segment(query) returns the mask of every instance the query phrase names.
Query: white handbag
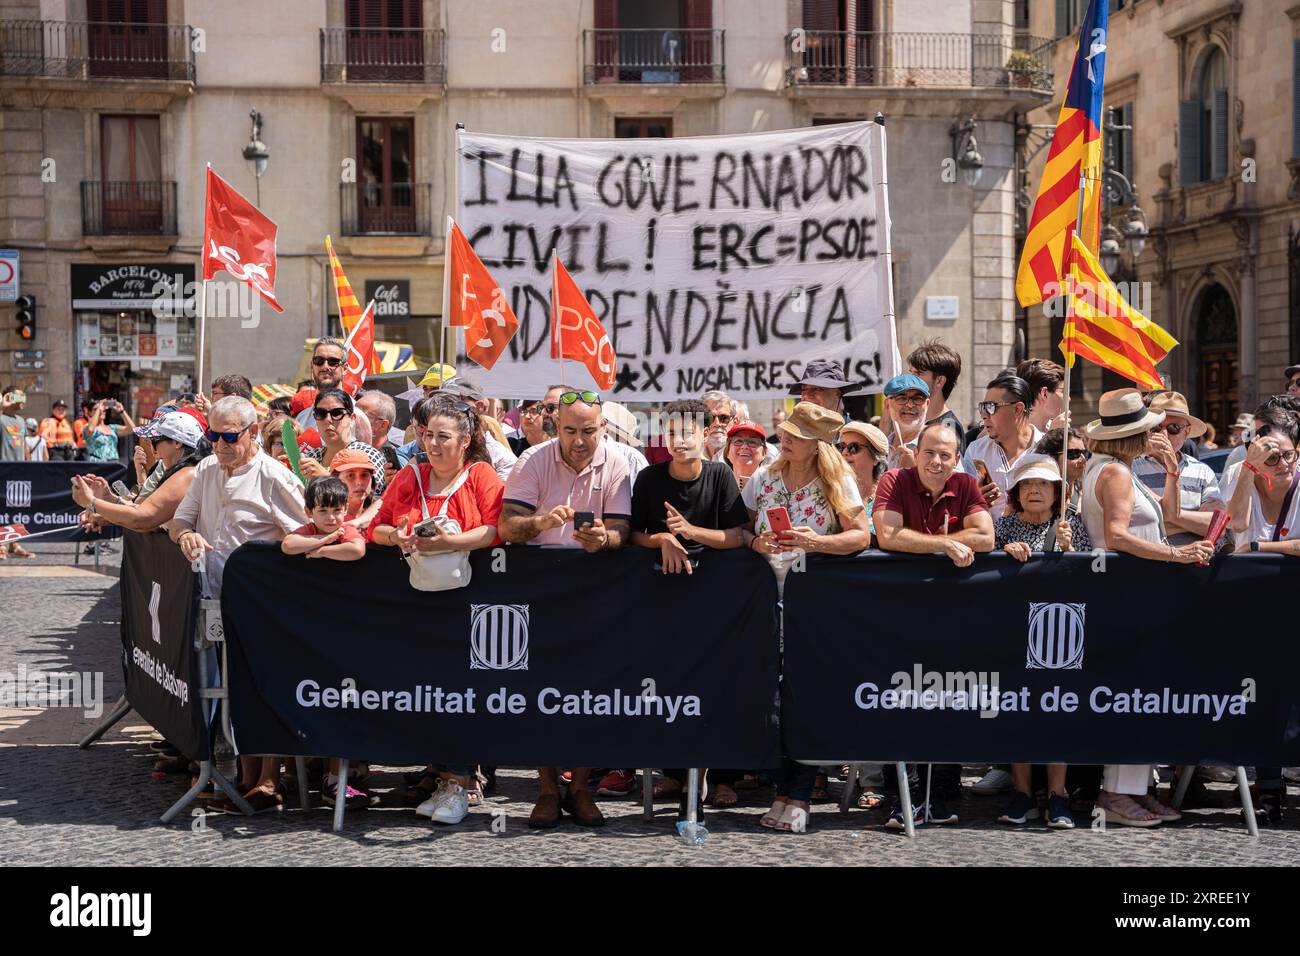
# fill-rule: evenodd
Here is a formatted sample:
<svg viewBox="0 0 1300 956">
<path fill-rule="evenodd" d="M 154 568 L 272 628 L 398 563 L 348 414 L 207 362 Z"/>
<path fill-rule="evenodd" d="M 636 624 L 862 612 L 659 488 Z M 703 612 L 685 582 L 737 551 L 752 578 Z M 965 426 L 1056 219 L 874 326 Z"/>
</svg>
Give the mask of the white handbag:
<svg viewBox="0 0 1300 956">
<path fill-rule="evenodd" d="M 412 588 L 423 591 L 439 591 L 464 587 L 469 583 L 471 575 L 468 551 L 450 551 L 441 553 L 423 554 L 418 552 L 404 555 L 409 568 L 409 580 Z M 445 518 L 450 500 L 466 480 L 468 473 L 467 466 L 446 490 L 444 501 L 437 517 Z M 426 497 L 420 476 L 418 464 L 412 462 L 424 520 L 430 520 Z M 463 530 L 453 518 L 441 526 L 444 533 L 457 534 Z"/>
</svg>

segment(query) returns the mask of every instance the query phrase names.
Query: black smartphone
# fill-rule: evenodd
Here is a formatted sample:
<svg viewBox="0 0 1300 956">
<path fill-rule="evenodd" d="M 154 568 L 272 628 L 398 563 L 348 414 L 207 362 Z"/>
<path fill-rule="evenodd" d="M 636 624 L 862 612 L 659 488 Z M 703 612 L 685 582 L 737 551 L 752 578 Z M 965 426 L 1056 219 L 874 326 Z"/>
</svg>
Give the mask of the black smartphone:
<svg viewBox="0 0 1300 956">
<path fill-rule="evenodd" d="M 588 511 L 576 511 L 573 520 L 576 531 L 588 528 L 594 523 L 595 517 L 594 512 Z"/>
<path fill-rule="evenodd" d="M 696 557 L 690 557 L 687 559 L 693 571 L 699 569 L 699 559 Z M 653 568 L 654 570 L 661 573 L 663 572 L 663 566 L 662 561 L 655 561 Z"/>
</svg>

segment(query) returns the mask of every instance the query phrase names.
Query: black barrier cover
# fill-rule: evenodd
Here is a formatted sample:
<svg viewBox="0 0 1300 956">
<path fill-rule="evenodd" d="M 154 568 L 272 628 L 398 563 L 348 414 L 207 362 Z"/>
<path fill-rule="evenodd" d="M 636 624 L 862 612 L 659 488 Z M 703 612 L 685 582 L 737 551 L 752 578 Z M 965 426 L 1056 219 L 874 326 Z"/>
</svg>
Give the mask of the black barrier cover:
<svg viewBox="0 0 1300 956">
<path fill-rule="evenodd" d="M 121 577 L 123 663 L 127 697 L 134 709 L 188 757 L 201 760 L 208 756 L 208 737 L 200 709 L 197 658 L 193 643 L 199 599 L 197 577 L 166 534 L 125 532 Z"/>
<path fill-rule="evenodd" d="M 361 562 L 340 562 L 284 556 L 277 546 L 259 542 L 243 546 L 230 557 L 223 574 L 222 610 L 231 668 L 229 683 L 236 741 L 242 753 L 345 756 L 395 762 L 491 763 L 520 766 L 774 766 L 777 759 L 776 713 L 778 654 L 775 581 L 766 564 L 750 551 L 709 552 L 693 575 L 664 575 L 652 569 L 658 553 L 638 548 L 592 555 L 578 550 L 516 547 L 474 553 L 472 581 L 466 588 L 434 593 L 413 591 L 395 550 L 373 546 Z"/>
<path fill-rule="evenodd" d="M 1292 606 L 1300 586 L 1300 561 L 1280 555 L 1221 556 L 1206 570 L 1117 555 L 1048 555 L 1023 565 L 1003 555 L 978 557 L 970 569 L 956 569 L 947 558 L 875 554 L 840 560 L 810 560 L 807 572 L 788 576 L 784 591 L 785 631 L 782 712 L 784 742 L 799 759 L 1102 763 L 1219 762 L 1231 765 L 1293 766 L 1300 759 L 1300 643 L 1295 640 Z M 932 709 L 885 707 L 884 691 L 933 689 Z M 956 709 L 964 687 L 998 684 L 997 712 L 993 712 L 985 691 L 969 710 Z"/>
<path fill-rule="evenodd" d="M 29 533 L 35 534 L 52 528 L 77 524 L 82 508 L 74 501 L 71 491 L 71 478 L 75 475 L 97 474 L 110 483 L 126 477 L 126 468 L 119 462 L 5 462 L 0 465 L 0 489 L 3 493 L 3 508 L 0 512 L 0 526 L 15 523 L 23 524 Z M 122 532 L 121 528 L 109 525 L 103 533 L 89 534 L 79 528 L 42 536 L 41 541 L 88 541 L 118 537 Z"/>
</svg>

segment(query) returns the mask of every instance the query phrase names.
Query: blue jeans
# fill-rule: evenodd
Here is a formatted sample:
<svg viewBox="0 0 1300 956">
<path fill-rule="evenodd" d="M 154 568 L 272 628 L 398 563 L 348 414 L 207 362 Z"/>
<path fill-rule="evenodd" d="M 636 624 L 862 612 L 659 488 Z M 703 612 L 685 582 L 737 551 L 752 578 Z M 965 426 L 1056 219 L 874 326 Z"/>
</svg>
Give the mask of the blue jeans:
<svg viewBox="0 0 1300 956">
<path fill-rule="evenodd" d="M 817 773 L 817 767 L 798 763 L 787 757 L 783 757 L 781 768 L 775 775 L 775 795 L 792 801 L 809 802 Z"/>
</svg>

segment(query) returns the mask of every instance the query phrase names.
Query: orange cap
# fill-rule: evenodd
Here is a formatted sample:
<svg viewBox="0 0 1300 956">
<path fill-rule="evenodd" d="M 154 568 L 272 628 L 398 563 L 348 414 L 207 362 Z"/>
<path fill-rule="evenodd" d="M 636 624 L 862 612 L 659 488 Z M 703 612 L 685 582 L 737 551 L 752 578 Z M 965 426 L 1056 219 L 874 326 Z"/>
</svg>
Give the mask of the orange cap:
<svg viewBox="0 0 1300 956">
<path fill-rule="evenodd" d="M 331 473 L 336 473 L 344 471 L 362 469 L 374 471 L 374 463 L 368 455 L 357 449 L 345 448 L 336 453 L 332 460 L 330 468 Z"/>
</svg>

